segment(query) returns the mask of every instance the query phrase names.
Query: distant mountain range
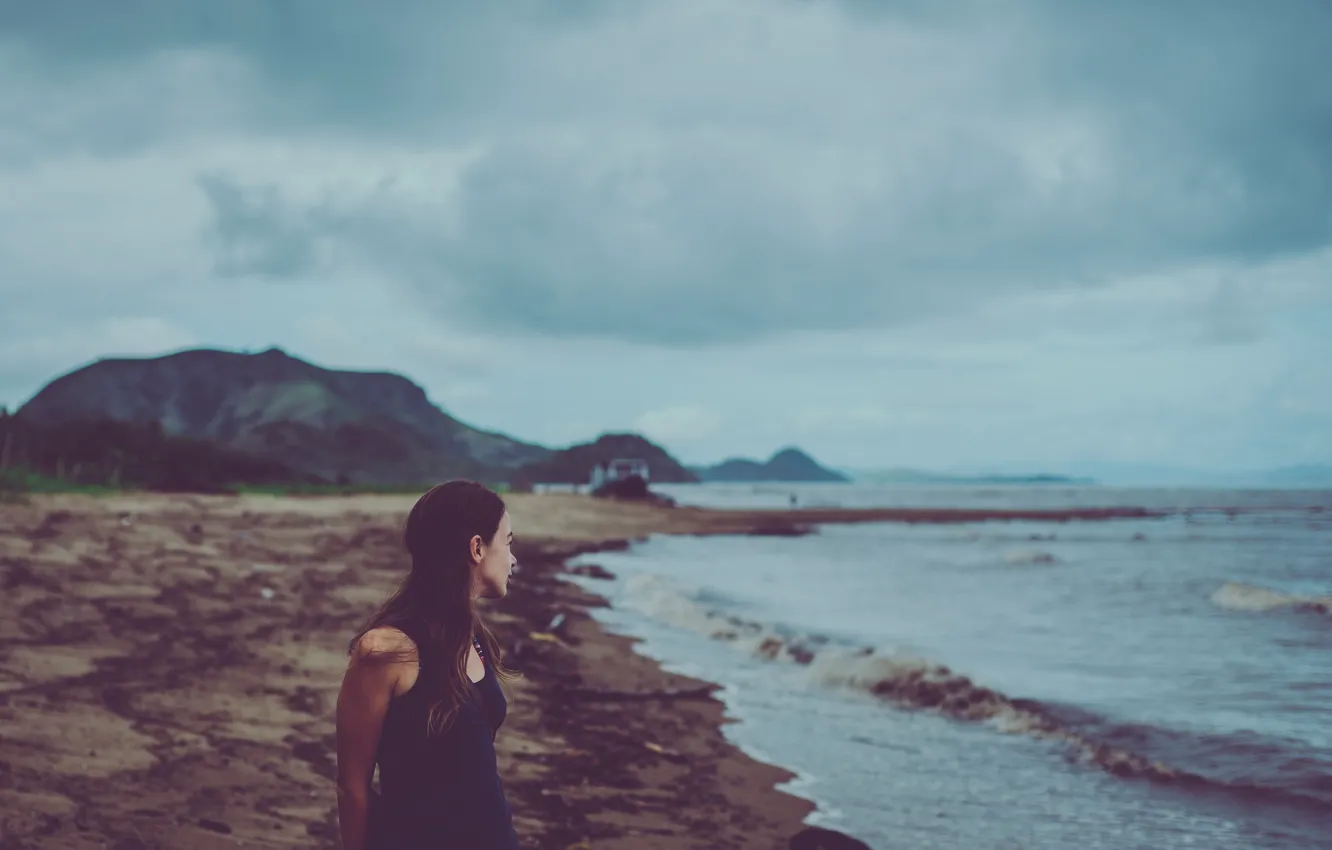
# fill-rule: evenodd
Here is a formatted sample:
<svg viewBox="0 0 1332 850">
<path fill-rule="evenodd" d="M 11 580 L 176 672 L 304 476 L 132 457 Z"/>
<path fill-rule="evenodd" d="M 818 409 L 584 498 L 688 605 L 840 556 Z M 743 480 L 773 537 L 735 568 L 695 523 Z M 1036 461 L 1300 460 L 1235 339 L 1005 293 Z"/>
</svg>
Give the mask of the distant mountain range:
<svg viewBox="0 0 1332 850">
<path fill-rule="evenodd" d="M 13 468 L 96 483 L 192 488 L 224 483 L 275 482 L 416 485 L 462 476 L 521 485 L 540 483 L 587 483 L 592 466 L 623 457 L 647 460 L 653 482 L 858 482 L 890 484 L 1090 484 L 1099 480 L 1124 486 L 1227 486 L 1332 487 L 1332 466 L 1312 464 L 1264 472 L 1217 475 L 1159 468 L 1087 464 L 1065 467 L 1069 475 L 953 474 L 915 470 L 845 471 L 826 468 L 798 448 L 783 449 L 765 461 L 736 457 L 711 466 L 685 467 L 661 447 L 636 434 L 605 434 L 585 443 L 557 450 L 463 423 L 429 401 L 423 388 L 400 374 L 325 369 L 273 348 L 256 354 L 206 349 L 188 350 L 159 357 L 103 359 L 53 380 L 0 426 L 0 472 Z"/>
<path fill-rule="evenodd" d="M 1313 463 L 1269 469 L 1243 469 L 1212 471 L 1165 465 L 1109 462 L 1068 463 L 1065 468 L 1074 473 L 1093 476 L 1104 485 L 1126 487 L 1265 488 L 1279 489 L 1298 488 L 1332 488 L 1332 464 Z"/>
<path fill-rule="evenodd" d="M 860 471 L 855 473 L 855 478 L 858 483 L 910 485 L 1035 485 L 1041 484 L 1090 485 L 1097 483 L 1094 478 L 1042 473 L 1034 474 L 956 474 L 897 468 L 886 470 Z"/>
<path fill-rule="evenodd" d="M 823 467 L 808 455 L 796 448 L 786 448 L 776 453 L 766 462 L 743 458 L 733 458 L 711 466 L 691 467 L 691 471 L 703 482 L 845 482 L 851 479 L 846 475 Z"/>
<path fill-rule="evenodd" d="M 1332 464 L 1303 464 L 1269 471 L 1258 475 L 1259 479 L 1277 486 L 1291 486 L 1332 487 Z"/>
<path fill-rule="evenodd" d="M 619 458 L 646 459 L 653 482 L 686 483 L 700 479 L 661 447 L 636 434 L 604 434 L 589 442 L 557 450 L 463 423 L 430 402 L 422 388 L 398 373 L 328 370 L 274 348 L 255 354 L 206 349 L 188 350 L 158 357 L 103 359 L 51 381 L 6 422 L 4 464 L 23 462 L 44 474 L 79 477 L 90 483 L 121 481 L 149 486 L 157 482 L 185 482 L 179 486 L 203 486 L 203 478 L 172 473 L 160 458 L 176 457 L 175 467 L 194 464 L 210 470 L 204 477 L 216 484 L 233 474 L 247 483 L 281 481 L 356 484 L 424 484 L 460 476 L 525 485 L 539 483 L 587 483 L 592 467 Z M 798 451 L 774 458 L 775 468 L 820 475 L 823 470 Z"/>
<path fill-rule="evenodd" d="M 1203 471 L 1183 467 L 1103 462 L 1064 464 L 1065 474 L 1030 474 L 1003 472 L 945 473 L 912 469 L 858 470 L 850 472 L 858 483 L 897 485 L 1037 485 L 1046 484 L 1076 486 L 1095 485 L 1130 488 L 1135 487 L 1234 488 L 1238 489 L 1257 488 L 1287 489 L 1294 488 L 1332 488 L 1332 464 L 1307 464 L 1267 470 Z"/>
</svg>

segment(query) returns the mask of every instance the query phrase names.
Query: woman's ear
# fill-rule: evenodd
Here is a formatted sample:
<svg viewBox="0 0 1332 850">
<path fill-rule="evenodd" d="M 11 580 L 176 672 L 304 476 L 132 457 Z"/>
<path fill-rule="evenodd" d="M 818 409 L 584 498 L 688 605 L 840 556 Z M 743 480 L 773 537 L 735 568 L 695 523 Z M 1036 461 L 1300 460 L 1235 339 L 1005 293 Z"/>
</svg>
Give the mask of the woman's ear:
<svg viewBox="0 0 1332 850">
<path fill-rule="evenodd" d="M 480 535 L 474 535 L 469 542 L 470 553 L 475 563 L 480 562 L 484 556 L 484 542 Z"/>
</svg>

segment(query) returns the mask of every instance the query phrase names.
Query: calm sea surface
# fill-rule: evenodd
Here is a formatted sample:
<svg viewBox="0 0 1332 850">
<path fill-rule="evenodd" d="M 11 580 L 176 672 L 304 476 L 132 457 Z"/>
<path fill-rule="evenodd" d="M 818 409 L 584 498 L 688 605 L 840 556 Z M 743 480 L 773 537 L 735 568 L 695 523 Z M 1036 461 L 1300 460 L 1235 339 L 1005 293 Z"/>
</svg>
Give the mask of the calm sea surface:
<svg viewBox="0 0 1332 850">
<path fill-rule="evenodd" d="M 802 505 L 1009 507 L 1135 505 L 1170 510 L 1167 518 L 1100 522 L 828 526 L 805 538 L 654 538 L 626 552 L 587 556 L 618 574 L 614 582 L 579 580 L 614 603 L 596 614 L 613 630 L 643 638 L 640 650 L 675 670 L 720 683 L 734 723 L 726 731 L 744 749 L 800 774 L 790 789 L 819 803 L 815 822 L 845 830 L 877 848 L 1332 848 L 1332 491 L 1121 490 L 1093 487 L 766 487 L 705 485 L 658 488 L 684 502 L 722 507 L 785 507 L 793 491 Z"/>
</svg>

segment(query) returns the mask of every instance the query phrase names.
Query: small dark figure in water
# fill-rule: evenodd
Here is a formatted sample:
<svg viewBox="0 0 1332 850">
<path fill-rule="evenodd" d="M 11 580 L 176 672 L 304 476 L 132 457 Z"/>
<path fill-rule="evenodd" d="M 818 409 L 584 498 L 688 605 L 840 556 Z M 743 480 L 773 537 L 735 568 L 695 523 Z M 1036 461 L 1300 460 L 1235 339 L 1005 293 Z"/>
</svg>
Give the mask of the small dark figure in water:
<svg viewBox="0 0 1332 850">
<path fill-rule="evenodd" d="M 789 503 L 791 509 L 795 509 L 797 504 L 797 497 L 795 493 L 791 493 L 789 497 Z"/>
<path fill-rule="evenodd" d="M 516 850 L 518 845 L 507 800 L 497 769 L 494 738 L 508 711 L 500 680 L 511 676 L 503 667 L 497 642 L 477 611 L 476 599 L 504 597 L 514 568 L 511 521 L 502 498 L 482 485 L 471 481 L 451 481 L 427 491 L 408 515 L 403 539 L 412 561 L 407 579 L 350 643 L 350 658 L 337 703 L 337 753 L 339 817 L 343 850 L 431 847 L 440 850 Z M 372 777 L 378 765 L 381 792 L 372 790 Z"/>
</svg>

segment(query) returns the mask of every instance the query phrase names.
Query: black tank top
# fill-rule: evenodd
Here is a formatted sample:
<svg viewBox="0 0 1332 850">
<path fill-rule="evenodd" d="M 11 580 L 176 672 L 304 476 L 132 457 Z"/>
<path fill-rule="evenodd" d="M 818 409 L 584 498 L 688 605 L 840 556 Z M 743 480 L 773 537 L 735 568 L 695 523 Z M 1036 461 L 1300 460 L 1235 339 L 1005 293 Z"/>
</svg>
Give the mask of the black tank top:
<svg viewBox="0 0 1332 850">
<path fill-rule="evenodd" d="M 507 714 L 507 703 L 490 660 L 483 657 L 485 676 L 471 687 L 472 698 L 463 703 L 451 726 L 441 734 L 426 735 L 432 685 L 438 681 L 438 669 L 422 661 L 417 681 L 410 690 L 391 701 L 383 725 L 378 753 L 384 834 L 376 837 L 375 845 L 402 850 L 516 850 L 518 843 L 512 824 L 510 809 L 497 769 L 494 739 Z M 403 629 L 421 647 L 421 631 Z"/>
</svg>

